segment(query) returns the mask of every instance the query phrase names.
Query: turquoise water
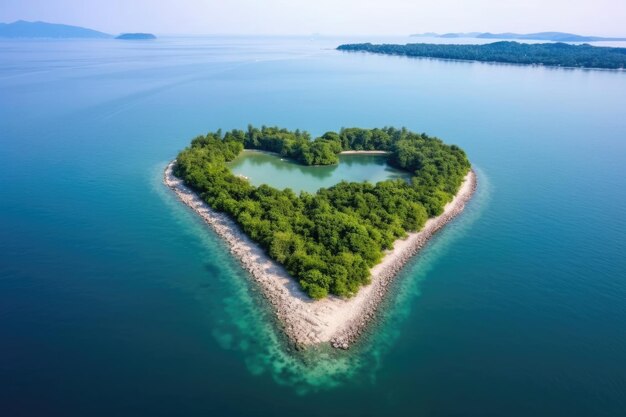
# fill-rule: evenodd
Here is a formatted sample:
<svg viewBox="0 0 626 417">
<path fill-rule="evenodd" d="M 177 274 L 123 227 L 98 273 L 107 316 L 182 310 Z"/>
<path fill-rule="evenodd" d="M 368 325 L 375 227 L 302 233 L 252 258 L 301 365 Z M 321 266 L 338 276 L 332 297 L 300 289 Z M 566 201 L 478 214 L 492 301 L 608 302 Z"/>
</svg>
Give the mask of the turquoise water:
<svg viewBox="0 0 626 417">
<path fill-rule="evenodd" d="M 356 182 L 368 181 L 373 184 L 383 180 L 403 178 L 408 180 L 410 176 L 407 172 L 393 168 L 386 161 L 388 157 L 384 155 L 350 154 L 340 155 L 338 164 L 330 166 L 305 166 L 275 155 L 254 151 L 245 151 L 229 164 L 232 173 L 246 177 L 254 185 L 268 184 L 279 189 L 290 188 L 296 192 L 304 191 L 314 192 L 320 188 L 327 188 L 341 181 Z"/>
<path fill-rule="evenodd" d="M 0 42 L 0 401 L 3 416 L 120 416 L 155 415 L 442 416 L 621 416 L 626 408 L 626 151 L 626 76 L 622 73 L 438 61 L 337 53 L 332 46 L 365 39 L 217 38 L 164 38 L 148 44 L 95 41 Z M 465 148 L 479 175 L 479 190 L 463 215 L 448 226 L 398 277 L 375 329 L 349 353 L 321 349 L 297 357 L 283 341 L 257 292 L 223 244 L 160 183 L 163 167 L 197 134 L 218 129 L 243 128 L 249 123 L 305 129 L 316 135 L 345 126 L 403 126 L 437 136 Z"/>
</svg>

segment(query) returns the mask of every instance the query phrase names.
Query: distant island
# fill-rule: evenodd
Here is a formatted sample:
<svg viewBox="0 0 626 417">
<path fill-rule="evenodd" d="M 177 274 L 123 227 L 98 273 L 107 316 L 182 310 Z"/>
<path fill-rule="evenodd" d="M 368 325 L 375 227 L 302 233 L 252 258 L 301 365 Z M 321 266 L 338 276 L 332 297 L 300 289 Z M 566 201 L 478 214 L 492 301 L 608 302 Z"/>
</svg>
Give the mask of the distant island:
<svg viewBox="0 0 626 417">
<path fill-rule="evenodd" d="M 528 44 L 511 41 L 503 41 L 481 45 L 431 44 L 419 43 L 402 45 L 390 44 L 373 44 L 369 43 L 340 45 L 336 50 L 352 52 L 367 52 L 381 54 L 443 59 L 522 64 L 585 68 L 610 69 L 618 69 L 623 70 L 626 66 L 626 48 L 596 47 L 587 44 L 579 45 L 574 45 L 563 43 Z"/>
<path fill-rule="evenodd" d="M 0 23 L 0 38 L 88 38 L 92 39 L 96 38 L 112 38 L 113 36 L 109 34 L 81 27 L 61 24 L 57 24 L 42 22 L 31 22 L 21 20 L 11 23 Z"/>
<path fill-rule="evenodd" d="M 58 24 L 43 22 L 31 22 L 21 20 L 11 23 L 0 23 L 0 38 L 45 38 L 68 39 L 110 39 L 115 36 L 109 34 L 86 28 L 62 24 Z M 139 40 L 156 39 L 155 35 L 148 33 L 125 33 L 115 37 L 114 39 L 131 40 Z"/>
<path fill-rule="evenodd" d="M 387 128 L 373 129 L 349 128 L 327 133 L 313 140 L 308 132 L 271 127 L 255 128 L 251 126 L 246 130 L 219 131 L 196 137 L 165 170 L 164 180 L 183 202 L 196 211 L 227 243 L 235 255 L 258 283 L 275 310 L 288 336 L 299 346 L 327 342 L 338 348 L 347 348 L 356 338 L 370 319 L 395 275 L 432 235 L 461 211 L 475 189 L 476 179 L 464 151 L 457 146 L 444 144 L 440 139 L 404 129 Z M 280 190 L 267 185 L 254 186 L 247 179 L 233 174 L 227 165 L 245 149 L 271 152 L 305 165 L 336 165 L 338 153 L 381 153 L 387 156 L 389 164 L 412 174 L 412 180 L 399 179 L 370 183 L 343 182 L 318 192 L 296 194 L 291 189 Z"/>
<path fill-rule="evenodd" d="M 128 40 L 147 40 L 156 39 L 156 36 L 152 34 L 148 33 L 125 33 L 116 37 L 115 39 Z"/>
<path fill-rule="evenodd" d="M 412 34 L 411 37 L 425 37 L 448 38 L 467 38 L 490 39 L 513 40 L 538 40 L 562 42 L 585 42 L 608 41 L 626 41 L 626 37 L 610 37 L 586 36 L 561 32 L 541 32 L 528 34 L 506 33 L 473 32 L 459 33 L 450 33 L 440 34 L 430 32 L 419 34 Z"/>
</svg>

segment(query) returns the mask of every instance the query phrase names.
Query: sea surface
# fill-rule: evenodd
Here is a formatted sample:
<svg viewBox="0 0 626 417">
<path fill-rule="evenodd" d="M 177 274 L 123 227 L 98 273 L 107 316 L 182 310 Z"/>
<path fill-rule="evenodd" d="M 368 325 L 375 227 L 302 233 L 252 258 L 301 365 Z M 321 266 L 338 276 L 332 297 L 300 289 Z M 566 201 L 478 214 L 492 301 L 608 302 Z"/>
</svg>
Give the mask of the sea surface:
<svg viewBox="0 0 626 417">
<path fill-rule="evenodd" d="M 364 38 L 175 37 L 146 42 L 102 40 L 0 42 L 0 416 L 552 416 L 626 416 L 626 76 L 624 72 L 548 68 L 341 53 L 332 48 L 344 42 L 408 42 L 417 40 Z M 398 276 L 376 324 L 357 346 L 345 353 L 323 348 L 296 355 L 280 333 L 258 291 L 221 241 L 161 183 L 163 168 L 194 136 L 218 129 L 246 128 L 248 123 L 309 130 L 314 136 L 343 127 L 407 126 L 464 147 L 478 174 L 479 189 L 464 213 L 445 228 Z"/>
</svg>

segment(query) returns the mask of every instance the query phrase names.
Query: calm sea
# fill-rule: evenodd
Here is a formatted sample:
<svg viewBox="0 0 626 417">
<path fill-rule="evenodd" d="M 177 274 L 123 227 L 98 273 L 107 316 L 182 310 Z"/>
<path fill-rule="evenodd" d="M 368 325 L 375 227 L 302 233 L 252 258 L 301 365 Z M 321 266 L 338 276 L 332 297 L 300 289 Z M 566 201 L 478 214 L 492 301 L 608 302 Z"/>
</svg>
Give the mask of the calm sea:
<svg viewBox="0 0 626 417">
<path fill-rule="evenodd" d="M 0 41 L 0 416 L 323 416 L 623 416 L 626 412 L 626 74 L 622 72 L 556 69 L 340 53 L 332 49 L 341 42 L 373 39 L 207 37 L 203 38 L 164 38 L 153 42 L 93 41 Z M 217 129 L 245 128 L 248 123 L 305 129 L 316 135 L 345 126 L 403 126 L 439 137 L 465 148 L 479 175 L 479 190 L 465 213 L 442 232 L 399 275 L 379 321 L 361 343 L 346 354 L 323 348 L 298 357 L 289 350 L 253 284 L 216 237 L 160 183 L 163 168 L 195 135 Z"/>
</svg>

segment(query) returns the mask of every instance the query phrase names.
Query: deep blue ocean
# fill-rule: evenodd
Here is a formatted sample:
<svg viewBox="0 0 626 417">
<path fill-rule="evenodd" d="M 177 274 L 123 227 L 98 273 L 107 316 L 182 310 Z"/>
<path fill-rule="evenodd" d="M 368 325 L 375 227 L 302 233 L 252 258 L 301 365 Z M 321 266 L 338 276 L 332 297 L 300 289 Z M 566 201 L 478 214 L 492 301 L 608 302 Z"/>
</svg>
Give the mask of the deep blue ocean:
<svg viewBox="0 0 626 417">
<path fill-rule="evenodd" d="M 204 38 L 163 38 L 152 42 L 96 41 L 0 41 L 0 416 L 43 416 L 612 416 L 626 416 L 626 73 L 416 59 L 335 52 L 334 47 L 346 41 L 378 41 L 374 39 L 208 37 Z M 478 174 L 479 188 L 463 215 L 450 224 L 399 274 L 378 322 L 358 346 L 345 353 L 323 348 L 297 356 L 289 349 L 259 293 L 221 241 L 161 183 L 163 168 L 194 136 L 215 129 L 245 128 L 248 123 L 305 129 L 316 135 L 343 127 L 407 126 L 464 147 Z"/>
</svg>

